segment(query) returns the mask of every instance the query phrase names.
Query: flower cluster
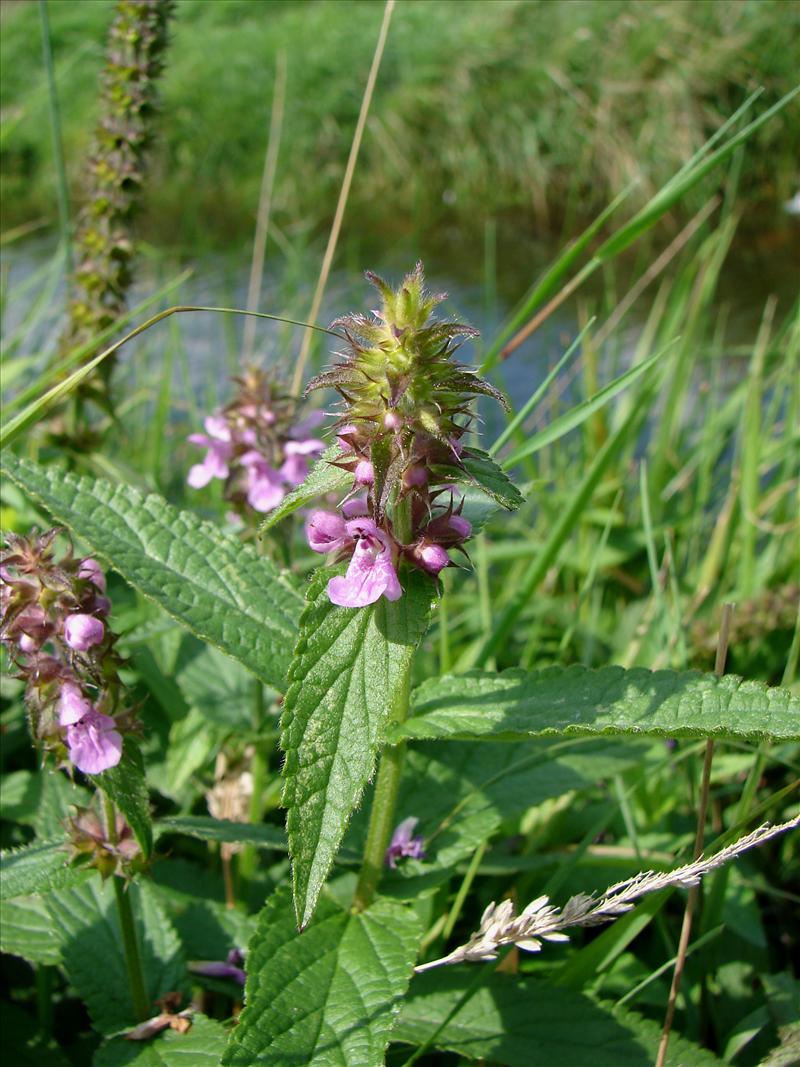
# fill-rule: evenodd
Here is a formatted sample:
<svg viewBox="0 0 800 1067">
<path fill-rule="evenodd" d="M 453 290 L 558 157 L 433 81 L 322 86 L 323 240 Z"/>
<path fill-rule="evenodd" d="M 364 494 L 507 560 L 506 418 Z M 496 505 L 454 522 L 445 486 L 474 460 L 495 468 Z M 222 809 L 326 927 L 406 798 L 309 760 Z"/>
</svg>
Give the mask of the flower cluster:
<svg viewBox="0 0 800 1067">
<path fill-rule="evenodd" d="M 225 481 L 225 497 L 243 512 L 247 507 L 263 513 L 276 508 L 288 490 L 302 483 L 308 473 L 310 460 L 324 450 L 324 442 L 309 436 L 309 430 L 322 416 L 313 417 L 300 424 L 292 425 L 292 405 L 289 399 L 278 394 L 267 375 L 262 370 L 252 369 L 234 380 L 238 387 L 236 396 L 228 406 L 205 419 L 205 434 L 195 433 L 188 438 L 191 443 L 206 449 L 205 458 L 189 470 L 188 483 L 193 488 L 202 488 L 215 478 Z"/>
<path fill-rule="evenodd" d="M 457 483 L 471 481 L 466 464 L 475 455 L 461 442 L 473 418 L 472 401 L 481 393 L 503 400 L 498 392 L 469 368 L 454 361 L 455 337 L 477 335 L 470 326 L 432 320 L 432 311 L 445 295 L 430 296 L 426 291 L 420 263 L 395 292 L 376 275 L 366 275 L 382 296 L 382 307 L 370 316 L 352 315 L 333 323 L 344 330 L 349 348 L 340 361 L 310 382 L 307 390 L 333 386 L 344 401 L 336 431 L 341 451 L 333 463 L 353 476 L 353 485 L 338 514 L 315 510 L 305 527 L 310 547 L 317 552 L 335 552 L 351 560 L 346 575 L 332 579 L 327 590 L 333 603 L 349 607 L 365 606 L 384 596 L 393 601 L 403 594 L 396 571 L 401 560 L 435 577 L 452 562 L 449 552 L 462 549 L 473 529 L 462 513 L 464 498 L 457 490 Z"/>
<path fill-rule="evenodd" d="M 137 731 L 132 712 L 121 707 L 122 688 L 117 671 L 122 662 L 114 647 L 116 639 L 106 620 L 111 606 L 105 594 L 106 579 L 96 559 L 73 559 L 71 547 L 62 559 L 55 561 L 53 542 L 60 531 L 56 527 L 40 536 L 21 537 L 11 534 L 0 557 L 0 592 L 1 596 L 0 639 L 6 646 L 26 685 L 26 702 L 33 741 L 86 773 L 95 775 L 116 765 L 121 759 L 124 733 Z"/>
</svg>

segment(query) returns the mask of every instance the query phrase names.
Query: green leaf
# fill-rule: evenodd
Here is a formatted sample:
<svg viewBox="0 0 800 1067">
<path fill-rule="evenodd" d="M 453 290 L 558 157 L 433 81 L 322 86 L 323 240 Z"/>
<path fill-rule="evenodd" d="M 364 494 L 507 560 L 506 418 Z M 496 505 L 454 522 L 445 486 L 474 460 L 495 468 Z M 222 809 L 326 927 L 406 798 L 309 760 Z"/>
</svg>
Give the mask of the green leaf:
<svg viewBox="0 0 800 1067">
<path fill-rule="evenodd" d="M 98 775 L 90 776 L 91 780 L 109 796 L 129 824 L 145 858 L 151 855 L 153 846 L 152 823 L 143 761 L 139 747 L 129 738 L 125 738 L 122 760 L 115 766 Z"/>
<path fill-rule="evenodd" d="M 329 493 L 335 493 L 352 484 L 353 478 L 352 474 L 334 465 L 334 462 L 348 457 L 337 442 L 331 445 L 314 464 L 303 482 L 284 497 L 279 506 L 270 512 L 258 531 L 263 534 L 296 510 L 309 504 L 316 499 Z"/>
<path fill-rule="evenodd" d="M 326 896 L 320 902 L 315 922 L 298 935 L 288 890 L 278 890 L 261 912 L 257 930 L 248 949 L 245 1006 L 222 1060 L 223 1067 L 255 1067 L 259 1064 L 282 1067 L 312 1064 L 316 1067 L 381 1067 L 391 1027 L 410 978 L 422 931 L 416 913 L 395 903 L 379 899 L 366 911 L 355 915 Z"/>
<path fill-rule="evenodd" d="M 670 1037 L 666 1060 L 667 1067 L 720 1067 L 724 1061 L 719 1059 L 711 1052 L 696 1045 L 673 1030 Z M 655 1062 L 662 1034 L 662 1025 L 650 1019 L 645 1018 L 632 1011 L 608 1005 L 608 1009 L 645 1047 L 648 1053 L 645 1062 Z"/>
<path fill-rule="evenodd" d="M 134 1042 L 121 1038 L 114 1039 L 106 1043 L 95 1054 L 92 1067 L 217 1067 L 226 1042 L 226 1031 L 219 1023 L 198 1013 L 193 1015 L 191 1029 L 184 1034 L 168 1029 L 150 1041 Z"/>
<path fill-rule="evenodd" d="M 327 598 L 326 583 L 336 569 L 319 571 L 308 591 L 308 604 L 301 621 L 301 632 L 291 670 L 282 725 L 282 747 L 285 753 L 283 805 L 288 808 L 287 827 L 293 866 L 294 897 L 299 925 L 305 926 L 309 921 L 348 822 L 374 767 L 377 750 L 384 737 L 394 701 L 407 699 L 408 676 L 413 653 L 426 628 L 434 590 L 432 581 L 419 571 L 406 571 L 401 577 L 405 593 L 393 604 L 382 597 L 375 605 L 357 609 L 334 607 Z"/>
<path fill-rule="evenodd" d="M 158 838 L 169 833 L 183 834 L 207 841 L 226 842 L 248 844 L 267 849 L 286 850 L 288 846 L 285 833 L 282 828 L 265 824 L 248 824 L 202 816 L 178 816 L 159 820 L 155 825 L 155 831 Z"/>
<path fill-rule="evenodd" d="M 451 1051 L 468 1059 L 483 1059 L 510 1067 L 587 1067 L 637 1067 L 652 1062 L 648 1043 L 621 1020 L 579 993 L 556 988 L 546 982 L 494 973 L 487 976 L 477 991 L 469 992 L 477 977 L 474 968 L 459 967 L 426 973 L 415 978 L 391 1039 L 419 1046 L 429 1039 L 433 1048 Z M 716 1064 L 714 1057 L 695 1049 L 701 1058 L 684 1058 L 687 1043 L 677 1043 L 666 1061 L 674 1067 L 686 1067 Z M 463 998 L 464 1002 L 446 1024 L 442 1025 Z"/>
<path fill-rule="evenodd" d="M 159 777 L 167 778 L 160 787 L 161 792 L 180 802 L 185 799 L 183 793 L 187 786 L 196 781 L 194 777 L 201 768 L 213 763 L 213 759 L 220 750 L 231 731 L 229 727 L 211 723 L 198 709 L 193 708 L 186 717 L 172 724 L 168 738 L 165 765 L 166 775 L 152 774 L 151 782 L 158 781 Z"/>
<path fill-rule="evenodd" d="M 57 965 L 61 959 L 58 939 L 53 930 L 52 921 L 42 896 L 40 894 L 0 901 L 0 951 L 21 957 L 34 964 Z"/>
<path fill-rule="evenodd" d="M 32 844 L 17 849 L 5 851 L 0 854 L 0 900 L 7 900 L 53 889 L 78 884 L 86 880 L 86 871 L 69 866 L 69 855 L 64 847 L 65 841 L 61 839 Z"/>
<path fill-rule="evenodd" d="M 92 795 L 89 790 L 77 784 L 60 771 L 46 771 L 40 774 L 22 769 L 4 777 L 2 785 L 2 818 L 32 826 L 38 838 L 53 839 L 63 835 L 65 819 L 71 814 L 72 807 L 87 807 Z"/>
<path fill-rule="evenodd" d="M 36 503 L 88 544 L 94 553 L 121 574 L 124 579 L 191 631 L 233 657 L 268 684 L 282 690 L 297 630 L 301 599 L 289 578 L 280 574 L 264 556 L 190 513 L 178 510 L 154 493 L 144 496 L 131 487 L 75 475 L 39 465 L 4 452 L 3 465 L 6 474 Z"/>
<path fill-rule="evenodd" d="M 460 676 L 447 676 L 424 683 L 412 696 L 412 717 L 393 730 L 392 737 L 512 740 L 540 736 L 610 734 L 664 737 L 726 737 L 751 741 L 794 741 L 800 739 L 800 698 L 787 689 L 728 675 L 719 678 L 709 674 L 611 666 L 595 670 L 576 666 L 527 672 L 515 668 L 499 673 L 472 671 Z"/>
<path fill-rule="evenodd" d="M 137 1022 L 131 1000 L 121 932 L 116 908 L 114 886 L 109 882 L 103 883 L 96 877 L 79 887 L 48 894 L 46 904 L 61 945 L 62 959 L 69 980 L 85 1003 L 96 1029 L 105 1035 L 131 1027 Z M 131 898 L 148 999 L 151 1003 L 170 991 L 187 989 L 187 972 L 179 940 L 152 889 L 147 883 L 132 883 L 125 890 Z"/>
<path fill-rule="evenodd" d="M 512 511 L 517 509 L 523 502 L 523 496 L 505 473 L 486 452 L 471 447 L 461 456 L 462 472 L 453 467 L 434 467 L 434 472 L 443 474 L 451 478 L 466 475 L 467 480 L 506 509 Z"/>
</svg>

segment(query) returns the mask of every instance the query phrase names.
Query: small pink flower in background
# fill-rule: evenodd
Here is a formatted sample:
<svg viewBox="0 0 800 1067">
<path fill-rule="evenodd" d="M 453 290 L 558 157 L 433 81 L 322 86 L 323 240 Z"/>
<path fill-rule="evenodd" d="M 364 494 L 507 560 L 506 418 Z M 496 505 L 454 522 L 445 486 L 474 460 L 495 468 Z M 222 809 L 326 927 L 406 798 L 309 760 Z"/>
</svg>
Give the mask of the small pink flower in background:
<svg viewBox="0 0 800 1067">
<path fill-rule="evenodd" d="M 315 552 L 326 553 L 338 551 L 353 541 L 347 532 L 345 520 L 336 514 L 319 510 L 312 512 L 306 523 L 306 533 L 309 545 Z"/>
<path fill-rule="evenodd" d="M 240 459 L 241 465 L 247 469 L 247 500 L 251 507 L 260 512 L 267 512 L 275 508 L 282 500 L 285 495 L 285 491 L 280 473 L 273 468 L 258 451 L 252 450 L 244 454 Z"/>
<path fill-rule="evenodd" d="M 419 859 L 424 858 L 423 837 L 414 835 L 414 831 L 419 821 L 416 817 L 411 816 L 400 823 L 395 830 L 385 854 L 385 864 L 391 868 L 396 869 L 398 859 L 404 857 Z"/>
<path fill-rule="evenodd" d="M 105 627 L 99 619 L 87 614 L 75 614 L 67 617 L 64 623 L 64 638 L 68 646 L 77 651 L 85 651 L 102 642 L 105 632 Z"/>
<path fill-rule="evenodd" d="M 192 443 L 207 449 L 206 455 L 202 463 L 194 465 L 190 470 L 187 481 L 192 488 L 202 488 L 214 478 L 226 479 L 229 473 L 228 464 L 233 452 L 233 445 L 231 431 L 227 421 L 223 416 L 213 415 L 206 418 L 204 423 L 207 434 L 191 434 L 188 439 Z"/>
<path fill-rule="evenodd" d="M 305 479 L 309 471 L 309 457 L 321 454 L 325 447 L 323 442 L 314 438 L 301 441 L 287 441 L 284 447 L 284 453 L 286 459 L 280 470 L 283 480 L 293 487 L 300 485 Z"/>
<path fill-rule="evenodd" d="M 336 605 L 346 607 L 362 607 L 374 603 L 383 595 L 390 601 L 399 600 L 402 590 L 395 569 L 388 537 L 370 518 L 353 519 L 346 523 L 347 534 L 355 540 L 355 549 L 345 576 L 338 576 L 330 580 L 327 587 L 329 599 Z"/>
<path fill-rule="evenodd" d="M 93 708 L 90 701 L 84 697 L 78 684 L 71 681 L 65 681 L 62 686 L 58 704 L 59 723 L 63 726 L 73 725 L 92 712 Z"/>
<path fill-rule="evenodd" d="M 106 593 L 106 581 L 104 573 L 98 561 L 91 557 L 87 557 L 80 562 L 77 572 L 77 577 L 83 580 L 87 580 L 93 583 L 102 593 Z"/>
</svg>

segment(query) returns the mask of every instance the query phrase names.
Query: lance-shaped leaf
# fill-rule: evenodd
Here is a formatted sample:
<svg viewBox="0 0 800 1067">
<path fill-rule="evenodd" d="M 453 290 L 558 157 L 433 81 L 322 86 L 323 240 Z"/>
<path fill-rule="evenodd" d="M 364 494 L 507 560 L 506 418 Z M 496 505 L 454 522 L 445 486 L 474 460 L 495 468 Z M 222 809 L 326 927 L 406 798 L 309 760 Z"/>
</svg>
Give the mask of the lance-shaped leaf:
<svg viewBox="0 0 800 1067">
<path fill-rule="evenodd" d="M 366 608 L 351 609 L 332 606 L 325 591 L 328 579 L 342 568 L 321 570 L 310 586 L 288 688 L 282 725 L 282 746 L 285 753 L 283 801 L 288 810 L 287 820 L 297 918 L 302 927 L 308 923 L 352 812 L 372 771 L 395 702 L 407 699 L 408 674 L 413 653 L 426 628 L 434 589 L 431 579 L 414 570 L 400 576 L 405 592 L 393 604 L 383 598 Z"/>
<path fill-rule="evenodd" d="M 260 527 L 260 532 L 264 533 L 298 509 L 312 503 L 328 493 L 337 493 L 353 484 L 353 477 L 351 473 L 335 465 L 339 461 L 348 457 L 336 442 L 329 447 L 314 464 L 303 482 L 284 497 L 283 502 L 269 514 Z"/>
<path fill-rule="evenodd" d="M 0 900 L 8 900 L 82 883 L 91 872 L 69 866 L 69 854 L 62 839 L 35 843 L 0 853 Z"/>
<path fill-rule="evenodd" d="M 282 1067 L 312 1064 L 316 1067 L 381 1067 L 392 1024 L 409 982 L 422 931 L 414 910 L 380 899 L 362 913 L 354 914 L 325 895 L 313 923 L 301 933 L 297 932 L 289 892 L 280 889 L 263 910 L 247 952 L 245 1005 L 222 1060 L 223 1067 L 255 1067 L 259 1064 Z"/>
<path fill-rule="evenodd" d="M 595 670 L 576 666 L 527 672 L 515 668 L 499 673 L 472 671 L 460 676 L 446 676 L 421 685 L 412 696 L 412 716 L 392 733 L 396 737 L 511 740 L 542 736 L 609 734 L 667 737 L 726 737 L 751 741 L 794 741 L 800 739 L 800 698 L 785 688 L 742 679 L 734 675 L 717 676 L 693 671 L 630 669 L 612 666 Z"/>
<path fill-rule="evenodd" d="M 433 470 L 435 474 L 458 481 L 467 481 L 476 487 L 506 509 L 512 511 L 517 509 L 523 502 L 523 496 L 501 468 L 484 452 L 478 449 L 471 448 L 463 453 L 459 467 L 453 466 L 435 466 Z"/>
<path fill-rule="evenodd" d="M 176 509 L 156 494 L 144 496 L 133 488 L 46 467 L 3 453 L 3 470 L 31 499 L 67 527 L 128 582 L 191 631 L 239 661 L 268 684 L 282 690 L 296 635 L 302 601 L 289 578 L 283 575 L 263 556 L 188 512 Z"/>
</svg>

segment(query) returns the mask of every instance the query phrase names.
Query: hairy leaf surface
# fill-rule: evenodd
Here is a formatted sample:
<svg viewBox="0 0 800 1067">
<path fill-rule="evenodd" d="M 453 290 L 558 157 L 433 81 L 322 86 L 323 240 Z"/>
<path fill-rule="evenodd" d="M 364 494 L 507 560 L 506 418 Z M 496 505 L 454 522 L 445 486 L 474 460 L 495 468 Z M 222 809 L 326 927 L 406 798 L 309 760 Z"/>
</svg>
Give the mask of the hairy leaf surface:
<svg viewBox="0 0 800 1067">
<path fill-rule="evenodd" d="M 92 551 L 141 593 L 158 604 L 182 625 L 239 661 L 268 684 L 283 690 L 302 603 L 291 581 L 252 548 L 224 534 L 212 524 L 173 507 L 156 494 L 143 495 L 131 487 L 49 468 L 3 453 L 4 471 L 29 497 L 91 547 Z"/>
<path fill-rule="evenodd" d="M 327 569 L 317 575 L 309 588 L 308 605 L 301 622 L 301 633 L 291 670 L 282 725 L 282 747 L 286 755 L 284 770 L 284 805 L 288 808 L 287 827 L 293 864 L 294 899 L 299 924 L 307 925 L 352 812 L 372 772 L 377 751 L 385 735 L 394 701 L 404 698 L 412 655 L 426 628 L 433 594 L 433 583 L 418 570 L 403 574 L 404 595 L 393 604 L 382 598 L 374 605 L 358 609 L 336 608 L 328 599 L 325 585 L 335 570 Z"/>
<path fill-rule="evenodd" d="M 289 891 L 279 890 L 260 914 L 258 927 L 248 949 L 245 1006 L 222 1061 L 224 1067 L 255 1067 L 259 1064 L 282 1067 L 312 1064 L 316 1067 L 381 1067 L 391 1027 L 410 979 L 422 930 L 415 912 L 396 903 L 379 900 L 363 913 L 353 914 L 325 895 L 310 926 L 298 935 Z"/>
<path fill-rule="evenodd" d="M 168 1029 L 150 1041 L 132 1042 L 122 1038 L 113 1039 L 99 1049 L 93 1059 L 93 1067 L 218 1067 L 220 1056 L 225 1046 L 226 1032 L 221 1023 L 195 1012 L 192 1017 L 192 1028 L 184 1034 Z"/>
<path fill-rule="evenodd" d="M 718 678 L 711 674 L 610 666 L 595 670 L 574 666 L 529 672 L 513 669 L 498 673 L 473 670 L 461 676 L 447 676 L 422 684 L 412 696 L 412 716 L 392 733 L 396 737 L 511 740 L 540 736 L 608 734 L 643 735 L 662 737 L 727 737 L 745 740 L 791 741 L 800 739 L 800 698 L 787 689 L 728 675 Z"/>
<path fill-rule="evenodd" d="M 78 884 L 86 880 L 87 871 L 69 866 L 69 857 L 62 838 L 50 841 L 40 842 L 3 852 L 0 856 L 0 900 L 7 900 L 49 890 Z"/>
</svg>

